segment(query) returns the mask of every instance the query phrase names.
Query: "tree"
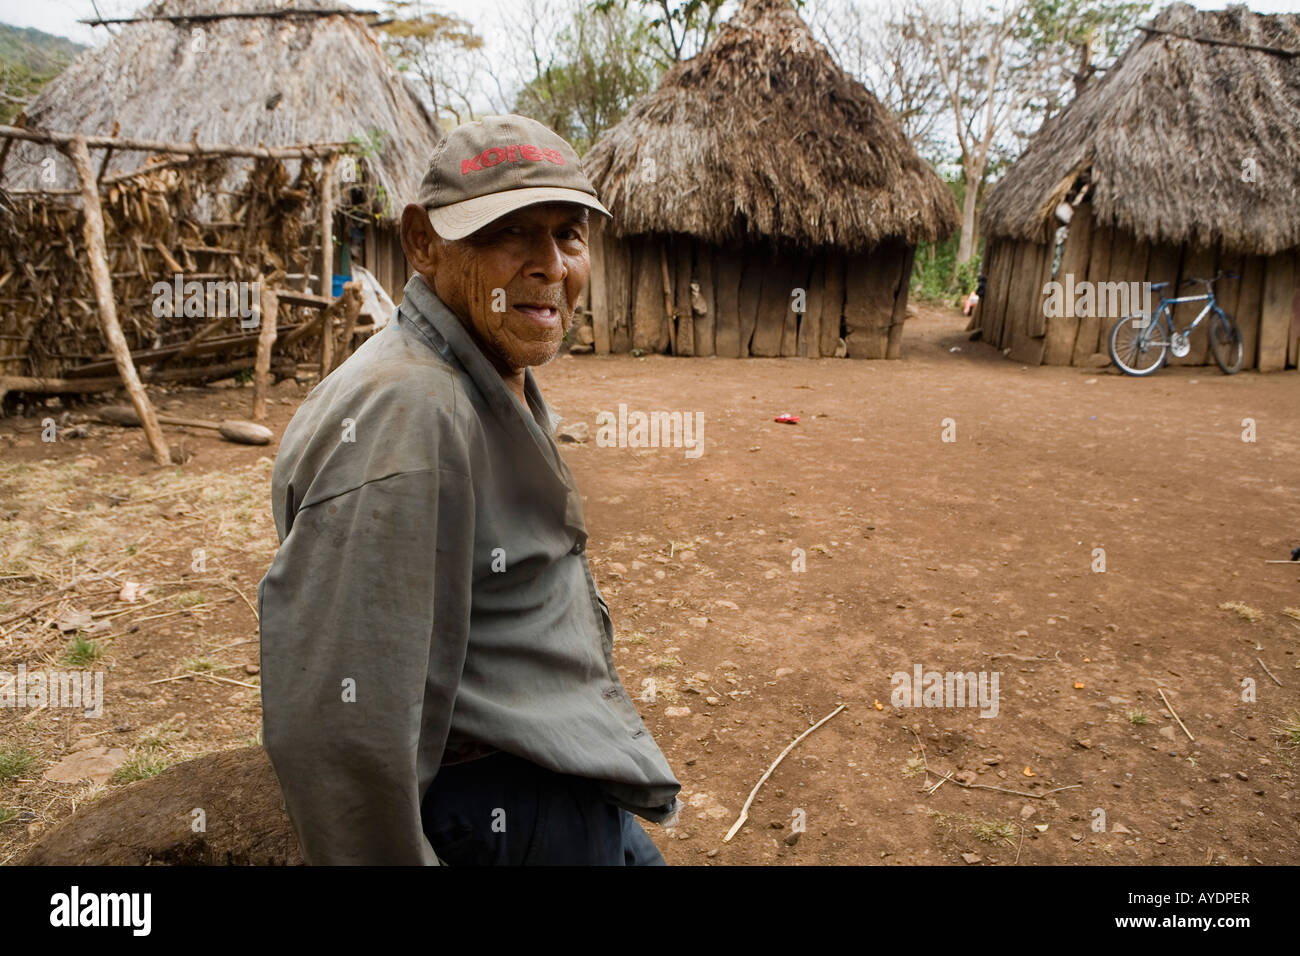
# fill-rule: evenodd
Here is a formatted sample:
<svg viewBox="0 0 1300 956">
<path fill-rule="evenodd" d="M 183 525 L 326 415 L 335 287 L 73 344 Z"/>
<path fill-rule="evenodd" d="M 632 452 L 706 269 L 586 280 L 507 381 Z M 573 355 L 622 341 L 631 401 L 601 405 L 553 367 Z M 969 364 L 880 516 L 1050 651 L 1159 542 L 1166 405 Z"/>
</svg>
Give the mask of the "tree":
<svg viewBox="0 0 1300 956">
<path fill-rule="evenodd" d="M 1022 9 L 1016 33 L 1017 40 L 1024 46 L 1024 56 L 1019 72 L 1022 86 L 1028 96 L 1027 113 L 1033 129 L 1054 116 L 1098 74 L 1104 72 L 1135 36 L 1138 21 L 1145 13 L 1150 3 L 1127 0 L 1029 0 Z M 1017 134 L 1025 139 L 1032 130 L 1018 129 Z"/>
<path fill-rule="evenodd" d="M 483 41 L 474 31 L 472 25 L 458 16 L 439 12 L 420 0 L 387 0 L 386 14 L 390 21 L 381 25 L 383 45 L 399 70 L 413 74 L 419 79 L 422 92 L 427 95 L 432 114 L 440 120 L 445 112 L 458 125 L 474 116 L 472 103 L 474 65 L 471 54 L 482 49 Z"/>
<path fill-rule="evenodd" d="M 581 155 L 601 134 L 619 121 L 635 100 L 652 88 L 660 72 L 650 51 L 653 28 L 635 6 L 626 2 L 599 4 L 600 11 L 579 2 L 571 6 L 568 24 L 547 43 L 541 35 L 545 7 L 535 4 L 519 23 L 520 32 L 527 35 L 526 48 L 530 51 L 531 71 L 514 100 L 513 110 L 536 118 L 569 141 Z"/>
<path fill-rule="evenodd" d="M 902 29 L 903 5 L 897 2 L 867 10 L 856 0 L 847 0 L 841 3 L 818 3 L 810 8 L 807 19 L 811 28 L 841 68 L 864 84 L 899 121 L 904 133 L 921 155 L 936 165 L 951 159 L 950 145 L 940 122 L 944 109 L 944 93 L 924 47 Z"/>
<path fill-rule="evenodd" d="M 934 1 L 908 10 L 898 25 L 904 41 L 919 43 L 943 90 L 947 123 L 955 140 L 964 183 L 961 233 L 956 261 L 958 268 L 974 256 L 978 205 L 991 169 L 1020 151 L 1031 132 L 1060 111 L 1103 68 L 1094 63 L 1096 56 L 1114 57 L 1133 34 L 1133 27 L 1147 5 L 1123 0 L 998 0 L 981 10 L 970 0 Z"/>
<path fill-rule="evenodd" d="M 965 188 L 962 210 L 961 232 L 956 262 L 959 267 L 971 259 L 975 248 L 977 201 L 987 173 L 992 148 L 1017 102 L 1016 92 L 1009 76 L 1019 11 L 1016 0 L 1002 0 L 1002 6 L 989 6 L 981 15 L 965 0 L 958 0 L 953 8 L 919 7 L 905 14 L 900 30 L 905 41 L 919 44 L 938 77 L 958 151 Z"/>
<path fill-rule="evenodd" d="M 635 0 L 637 6 L 643 11 L 649 25 L 652 49 L 660 67 L 665 68 L 695 55 L 706 47 L 719 22 L 719 13 L 730 0 Z M 604 13 L 615 7 L 628 7 L 628 0 L 595 0 L 590 4 L 593 12 Z M 796 0 L 796 5 L 802 5 L 803 0 Z"/>
</svg>

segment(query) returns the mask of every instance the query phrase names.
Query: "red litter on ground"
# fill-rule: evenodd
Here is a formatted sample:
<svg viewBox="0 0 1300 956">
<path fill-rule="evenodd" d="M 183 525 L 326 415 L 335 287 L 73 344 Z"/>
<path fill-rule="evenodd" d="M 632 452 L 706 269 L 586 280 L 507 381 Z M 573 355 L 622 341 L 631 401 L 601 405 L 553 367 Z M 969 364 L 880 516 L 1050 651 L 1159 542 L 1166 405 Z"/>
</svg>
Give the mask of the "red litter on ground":
<svg viewBox="0 0 1300 956">
<path fill-rule="evenodd" d="M 775 422 L 789 424 L 797 424 L 799 421 L 799 415 L 783 414 L 774 419 Z"/>
</svg>

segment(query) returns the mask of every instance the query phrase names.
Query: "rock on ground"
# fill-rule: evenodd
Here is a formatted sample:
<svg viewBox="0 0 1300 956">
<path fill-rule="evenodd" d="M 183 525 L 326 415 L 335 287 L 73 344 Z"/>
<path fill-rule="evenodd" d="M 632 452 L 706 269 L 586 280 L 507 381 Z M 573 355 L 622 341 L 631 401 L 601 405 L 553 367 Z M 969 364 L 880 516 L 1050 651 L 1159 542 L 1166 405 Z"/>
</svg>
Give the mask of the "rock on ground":
<svg viewBox="0 0 1300 956">
<path fill-rule="evenodd" d="M 153 778 L 139 781 L 88 804 L 50 830 L 19 862 L 26 865 L 304 865 L 301 849 L 282 802 L 279 784 L 265 751 L 259 746 L 208 755 L 176 765 Z M 193 832 L 194 809 L 204 810 L 206 832 Z"/>
</svg>

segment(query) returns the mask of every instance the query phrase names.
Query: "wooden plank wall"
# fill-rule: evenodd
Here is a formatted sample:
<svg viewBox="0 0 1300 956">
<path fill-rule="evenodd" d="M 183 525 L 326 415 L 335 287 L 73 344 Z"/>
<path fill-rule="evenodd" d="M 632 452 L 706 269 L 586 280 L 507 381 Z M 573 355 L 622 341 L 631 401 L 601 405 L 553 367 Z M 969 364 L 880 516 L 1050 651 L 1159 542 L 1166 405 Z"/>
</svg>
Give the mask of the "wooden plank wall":
<svg viewBox="0 0 1300 956">
<path fill-rule="evenodd" d="M 1294 278 L 1288 353 L 1288 367 L 1300 367 L 1300 249 L 1293 250 L 1293 272 Z"/>
<path fill-rule="evenodd" d="M 1287 365 L 1290 340 L 1295 322 L 1297 273 L 1297 257 L 1294 249 L 1267 258 L 1264 268 L 1264 281 L 1258 339 L 1258 368 L 1262 372 L 1283 370 Z"/>
<path fill-rule="evenodd" d="M 1014 361 L 1030 365 L 1041 365 L 1045 346 L 1044 286 L 1050 277 L 1055 245 L 1049 242 L 1035 242 L 1026 240 L 1019 243 L 1016 260 L 1017 272 L 1010 287 L 1015 310 L 1009 312 L 1013 320 L 1009 344 L 1011 349 L 1010 358 Z"/>
<path fill-rule="evenodd" d="M 988 261 L 985 294 L 978 306 L 980 327 L 983 332 L 983 340 L 998 349 L 1002 348 L 1002 330 L 1006 309 L 1012 257 L 1014 252 L 1014 242 L 1003 239 L 989 239 L 986 251 Z"/>
<path fill-rule="evenodd" d="M 997 237 L 987 240 L 986 294 L 977 307 L 975 326 L 982 330 L 982 339 L 1000 350 L 1012 349 L 1012 358 L 1027 363 L 1086 366 L 1108 363 L 1108 338 L 1116 316 L 1060 317 L 1045 320 L 1038 291 L 1052 277 L 1064 284 L 1066 274 L 1072 274 L 1077 289 L 1079 282 L 1167 282 L 1171 285 L 1152 293 L 1152 309 L 1166 296 L 1201 294 L 1203 286 L 1181 287 L 1182 279 L 1215 275 L 1219 271 L 1238 273 L 1238 279 L 1222 279 L 1215 285 L 1218 304 L 1237 321 L 1243 335 L 1243 369 L 1276 370 L 1300 366 L 1300 248 L 1267 257 L 1243 255 L 1218 248 L 1211 249 L 1142 243 L 1132 235 L 1095 223 L 1087 203 L 1076 210 L 1055 277 L 1050 274 L 1050 246 Z M 1212 365 L 1206 322 L 1192 336 L 1190 355 L 1170 362 L 1179 365 Z M 1175 326 L 1186 327 L 1205 303 L 1191 303 L 1175 307 Z M 1041 343 L 1035 333 L 1044 332 Z"/>
<path fill-rule="evenodd" d="M 894 306 L 888 333 L 886 355 L 886 359 L 896 359 L 901 357 L 902 338 L 915 254 L 915 247 L 907 247 L 894 292 Z"/>
<path fill-rule="evenodd" d="M 394 303 L 401 303 L 406 283 L 413 273 L 407 262 L 401 242 L 398 225 L 366 226 L 364 244 L 364 266 L 385 289 Z"/>
<path fill-rule="evenodd" d="M 609 286 L 606 275 L 606 256 L 603 229 L 603 217 L 592 217 L 598 221 L 592 223 L 589 233 L 591 268 L 588 292 L 588 298 L 591 310 L 594 347 L 595 354 L 605 355 L 610 353 L 610 307 L 608 293 Z"/>
<path fill-rule="evenodd" d="M 900 275 L 906 258 L 906 248 L 900 243 L 887 242 L 879 245 L 865 254 L 849 257 L 846 264 L 845 281 L 846 286 L 844 319 L 846 331 L 845 341 L 849 358 L 883 359 L 887 357 L 888 345 Z"/>
<path fill-rule="evenodd" d="M 696 355 L 705 356 L 712 356 L 716 354 L 715 334 L 716 322 L 715 270 L 716 262 L 715 250 L 707 246 L 697 246 L 697 256 L 695 274 L 699 292 L 692 292 L 692 307 L 694 314 Z"/>
<path fill-rule="evenodd" d="M 1206 288 L 1200 284 L 1181 286 L 1188 278 L 1207 278 L 1215 275 L 1216 263 L 1216 251 L 1212 248 L 1201 248 L 1189 247 L 1184 249 L 1179 274 L 1179 287 L 1172 293 L 1176 296 L 1196 296 L 1204 294 Z M 1208 351 L 1208 336 L 1209 322 L 1204 320 L 1191 335 L 1189 354 L 1180 358 L 1170 354 L 1168 362 L 1171 366 L 1198 366 L 1214 362 Z M 1187 327 L 1203 309 L 1206 303 L 1202 301 L 1179 304 L 1172 307 L 1172 316 L 1175 328 L 1181 330 Z M 1153 308 L 1159 303 L 1159 294 L 1153 292 Z M 1225 288 L 1224 283 L 1216 283 L 1216 298 L 1219 290 Z M 1169 295 L 1171 290 L 1167 289 L 1159 291 Z"/>
<path fill-rule="evenodd" d="M 640 349 L 646 352 L 670 352 L 669 322 L 673 323 L 678 355 L 733 357 L 834 357 L 845 330 L 850 358 L 899 358 L 914 251 L 898 242 L 850 258 L 837 251 L 813 254 L 749 247 L 742 249 L 720 248 L 685 237 L 633 237 L 622 240 L 593 231 L 591 297 L 596 350 L 600 354 Z M 668 265 L 671 317 L 665 309 L 663 262 Z"/>
<path fill-rule="evenodd" d="M 1092 220 L 1090 204 L 1085 203 L 1077 207 L 1069 224 L 1060 264 L 1054 279 L 1067 288 L 1071 282 L 1075 284 L 1087 277 L 1087 259 L 1091 244 Z M 1049 365 L 1069 365 L 1078 333 L 1080 320 L 1071 308 L 1066 310 L 1069 314 L 1046 319 L 1045 339 L 1042 363 Z"/>
</svg>

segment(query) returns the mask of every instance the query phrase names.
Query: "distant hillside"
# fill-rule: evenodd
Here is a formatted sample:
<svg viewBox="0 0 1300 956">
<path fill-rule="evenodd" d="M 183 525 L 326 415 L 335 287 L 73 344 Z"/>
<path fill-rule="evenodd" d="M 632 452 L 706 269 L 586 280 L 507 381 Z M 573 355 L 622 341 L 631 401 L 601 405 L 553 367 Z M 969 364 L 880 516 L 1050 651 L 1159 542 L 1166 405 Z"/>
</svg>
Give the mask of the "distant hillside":
<svg viewBox="0 0 1300 956">
<path fill-rule="evenodd" d="M 0 23 L 0 122 L 7 124 L 23 109 L 24 103 L 36 95 L 44 85 L 61 72 L 85 47 L 70 40 L 32 28 L 20 28 Z"/>
</svg>

